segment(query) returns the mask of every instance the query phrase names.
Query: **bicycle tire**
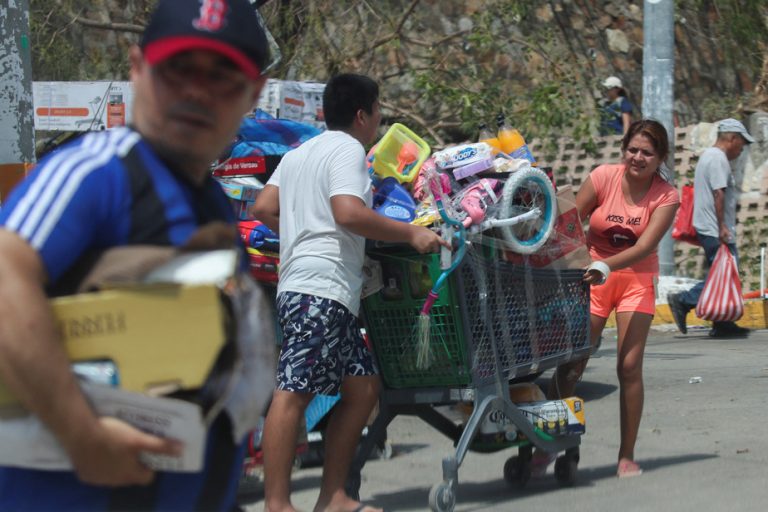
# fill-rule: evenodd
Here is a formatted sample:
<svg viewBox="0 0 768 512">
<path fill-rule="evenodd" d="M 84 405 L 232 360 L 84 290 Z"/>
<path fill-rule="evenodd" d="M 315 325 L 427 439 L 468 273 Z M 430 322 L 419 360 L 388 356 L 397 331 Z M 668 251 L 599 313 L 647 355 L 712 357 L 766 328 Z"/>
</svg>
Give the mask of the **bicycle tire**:
<svg viewBox="0 0 768 512">
<path fill-rule="evenodd" d="M 508 249 L 514 252 L 525 255 L 534 253 L 546 243 L 553 229 L 557 214 L 557 203 L 554 188 L 548 176 L 543 172 L 534 168 L 520 170 L 512 174 L 505 182 L 502 194 L 500 217 L 511 217 L 529 210 L 537 206 L 543 209 L 542 217 L 530 222 L 526 222 L 512 226 L 503 226 L 499 227 L 501 235 Z"/>
</svg>

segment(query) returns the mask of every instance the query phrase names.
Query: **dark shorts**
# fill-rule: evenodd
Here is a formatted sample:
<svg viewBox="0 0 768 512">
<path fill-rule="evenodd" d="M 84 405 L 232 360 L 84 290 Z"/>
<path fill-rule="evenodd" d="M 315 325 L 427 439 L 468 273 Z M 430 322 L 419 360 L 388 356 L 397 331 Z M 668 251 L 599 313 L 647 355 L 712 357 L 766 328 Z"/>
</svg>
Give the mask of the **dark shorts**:
<svg viewBox="0 0 768 512">
<path fill-rule="evenodd" d="M 277 371 L 277 390 L 327 395 L 338 395 L 343 379 L 347 376 L 370 376 L 378 373 L 372 356 L 360 332 L 357 319 L 345 306 L 331 299 L 293 292 L 283 292 L 277 296 L 277 312 L 283 336 L 282 348 Z"/>
</svg>

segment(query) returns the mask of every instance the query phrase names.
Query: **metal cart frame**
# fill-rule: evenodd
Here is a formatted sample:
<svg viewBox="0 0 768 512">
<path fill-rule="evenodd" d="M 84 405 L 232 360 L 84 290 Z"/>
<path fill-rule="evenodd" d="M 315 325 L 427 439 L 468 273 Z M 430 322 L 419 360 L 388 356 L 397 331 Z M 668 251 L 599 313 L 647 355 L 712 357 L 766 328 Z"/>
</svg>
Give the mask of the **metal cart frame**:
<svg viewBox="0 0 768 512">
<path fill-rule="evenodd" d="M 458 470 L 482 424 L 492 411 L 501 411 L 509 420 L 509 437 L 521 433 L 526 438 L 508 446 L 519 446 L 519 456 L 510 458 L 504 466 L 505 480 L 523 486 L 530 476 L 530 464 L 533 446 L 550 453 L 566 452 L 556 462 L 555 473 L 561 483 L 572 484 L 579 458 L 580 435 L 556 436 L 542 435 L 510 399 L 508 383 L 589 355 L 589 286 L 582 281 L 583 270 L 546 270 L 514 265 L 502 260 L 495 249 L 482 246 L 469 250 L 438 300 L 447 309 L 436 311 L 438 325 L 432 341 L 438 356 L 433 363 L 434 368 L 411 374 L 414 336 L 403 336 L 404 330 L 392 329 L 393 319 L 399 315 L 414 324 L 418 313 L 418 301 L 390 311 L 368 300 L 364 303 L 366 328 L 374 346 L 383 381 L 379 413 L 353 462 L 347 482 L 347 492 L 358 497 L 360 485 L 360 472 L 377 439 L 397 415 L 415 415 L 457 443 L 455 452 L 445 457 L 442 462 L 443 480 L 431 488 L 429 503 L 433 511 L 452 511 L 455 505 L 458 486 Z M 463 429 L 439 412 L 435 406 L 474 401 L 474 409 Z M 430 257 L 411 254 L 393 255 L 395 261 Z M 402 283 L 407 295 L 408 279 L 403 278 Z M 387 261 L 389 255 L 372 255 Z M 400 350 L 400 359 L 392 355 Z"/>
</svg>

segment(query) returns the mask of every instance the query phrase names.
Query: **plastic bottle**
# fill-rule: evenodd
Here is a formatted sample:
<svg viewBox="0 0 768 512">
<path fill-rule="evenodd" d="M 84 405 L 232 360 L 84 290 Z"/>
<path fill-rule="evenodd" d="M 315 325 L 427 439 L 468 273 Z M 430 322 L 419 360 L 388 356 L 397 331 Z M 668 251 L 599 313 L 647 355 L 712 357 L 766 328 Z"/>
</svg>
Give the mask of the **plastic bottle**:
<svg viewBox="0 0 768 512">
<path fill-rule="evenodd" d="M 489 145 L 494 149 L 493 154 L 496 154 L 497 150 L 501 150 L 501 146 L 497 137 L 490 131 L 485 123 L 482 123 L 478 125 L 479 134 L 478 137 L 478 142 L 483 142 Z"/>
<path fill-rule="evenodd" d="M 499 113 L 497 117 L 497 124 L 498 128 L 497 137 L 501 150 L 513 158 L 520 159 L 526 159 L 535 165 L 535 160 L 530 151 L 523 137 L 517 129 L 512 128 L 507 125 L 503 113 Z"/>
</svg>

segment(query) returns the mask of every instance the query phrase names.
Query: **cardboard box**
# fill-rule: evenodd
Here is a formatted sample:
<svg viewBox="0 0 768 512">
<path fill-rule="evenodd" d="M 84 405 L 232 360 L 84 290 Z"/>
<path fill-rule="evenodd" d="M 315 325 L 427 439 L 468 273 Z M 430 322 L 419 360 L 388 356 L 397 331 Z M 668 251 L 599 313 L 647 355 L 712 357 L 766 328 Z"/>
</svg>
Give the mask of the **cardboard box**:
<svg viewBox="0 0 768 512">
<path fill-rule="evenodd" d="M 517 407 L 536 428 L 550 435 L 580 435 L 585 433 L 585 425 L 584 404 L 583 400 L 577 397 L 570 397 L 565 399 L 521 404 Z"/>
<path fill-rule="evenodd" d="M 206 429 L 200 408 L 194 404 L 174 399 L 150 397 L 102 385 L 84 383 L 82 389 L 97 414 L 119 418 L 147 432 L 163 437 L 169 437 L 181 441 L 184 445 L 183 453 L 177 457 L 141 453 L 143 463 L 156 470 L 183 472 L 199 471 L 202 467 Z M 70 470 L 72 466 L 68 456 L 48 429 L 33 415 L 25 414 L 21 416 L 5 417 L 0 420 L 0 459 L 5 466 L 50 470 Z"/>
<path fill-rule="evenodd" d="M 256 200 L 256 198 L 263 187 L 242 183 L 229 179 L 217 179 L 217 180 L 225 194 L 230 198 L 240 201 L 251 202 Z"/>
<path fill-rule="evenodd" d="M 104 291 L 59 298 L 50 302 L 69 359 L 89 364 L 74 365 L 83 391 L 97 415 L 119 418 L 141 430 L 163 437 L 178 439 L 184 443 L 183 453 L 173 457 L 142 454 L 142 462 L 155 469 L 179 472 L 197 471 L 202 467 L 206 433 L 205 414 L 222 406 L 233 421 L 233 435 L 238 439 L 252 428 L 269 394 L 274 373 L 274 342 L 259 326 L 272 325 L 270 315 L 265 312 L 267 296 L 246 282 L 233 281 L 241 252 L 236 249 L 182 254 L 141 272 L 141 283 L 110 285 L 121 278 L 124 267 L 115 263 L 127 252 L 137 258 L 135 247 L 126 247 L 107 252 L 91 274 L 99 274 L 101 286 L 113 286 Z M 71 463 L 48 429 L 38 418 L 24 411 L 7 389 L 0 389 L 0 460 L 7 465 L 44 469 L 68 469 Z M 207 389 L 204 405 L 178 399 L 156 396 L 179 390 L 195 391 L 200 388 Z M 220 357 L 227 343 L 235 343 L 243 364 L 232 361 L 232 368 Z M 118 378 L 103 384 L 101 371 L 104 367 Z M 153 260 L 155 252 L 148 250 L 146 259 Z"/>
<path fill-rule="evenodd" d="M 255 220 L 250 210 L 263 186 L 257 179 L 249 177 L 232 177 L 228 178 L 221 176 L 215 178 L 222 188 L 225 194 L 230 200 L 238 220 Z"/>
<path fill-rule="evenodd" d="M 25 178 L 33 166 L 31 163 L 7 163 L 5 164 L 0 164 L 0 203 L 5 201 L 7 197 L 16 185 Z"/>
<path fill-rule="evenodd" d="M 575 202 L 575 196 L 570 186 L 564 186 L 557 192 L 558 215 L 555 224 L 548 240 L 536 253 L 524 256 L 510 251 L 505 251 L 504 258 L 508 261 L 522 265 L 529 265 L 536 268 L 565 269 L 577 269 L 586 268 L 591 262 L 581 221 L 578 215 Z"/>
<path fill-rule="evenodd" d="M 50 303 L 70 360 L 90 363 L 86 365 L 74 365 L 81 387 L 97 415 L 117 417 L 140 429 L 157 435 L 181 440 L 185 448 L 179 457 L 154 456 L 143 452 L 143 461 L 152 468 L 178 472 L 199 470 L 202 466 L 206 427 L 204 416 L 223 407 L 231 418 L 234 438 L 241 439 L 254 425 L 271 392 L 274 376 L 274 340 L 266 328 L 273 325 L 268 298 L 256 285 L 236 274 L 241 251 L 233 249 L 181 254 L 134 275 L 142 277 L 139 283 L 112 285 L 123 277 L 124 265 L 117 264 L 126 254 L 154 261 L 156 251 L 145 250 L 145 256 L 137 255 L 135 246 L 106 252 L 91 275 L 100 275 L 99 283 L 113 287 L 103 291 L 54 299 Z M 0 388 L 0 459 L 9 465 L 46 469 L 67 469 L 70 463 L 53 436 L 39 420 L 22 409 L 6 389 Z M 195 391 L 204 389 L 202 403 L 157 396 L 180 390 Z M 104 384 L 101 368 L 107 368 L 110 379 Z M 114 371 L 117 383 L 110 378 Z"/>
<path fill-rule="evenodd" d="M 321 129 L 325 129 L 325 122 L 323 112 L 323 95 L 325 84 L 321 83 L 287 81 L 283 81 L 280 93 L 280 98 L 279 117 L 309 124 Z"/>
<path fill-rule="evenodd" d="M 224 313 L 217 286 L 211 285 L 137 285 L 125 288 L 58 298 L 51 301 L 57 324 L 71 361 L 110 360 L 117 366 L 119 388 L 142 393 L 164 386 L 177 386 L 187 390 L 200 387 L 206 379 L 215 359 L 226 339 L 224 328 Z M 0 407 L 17 403 L 6 388 L 0 383 Z"/>
<path fill-rule="evenodd" d="M 229 199 L 233 207 L 237 220 L 241 221 L 245 221 L 256 220 L 251 211 L 255 201 L 242 201 L 233 199 Z"/>
</svg>

